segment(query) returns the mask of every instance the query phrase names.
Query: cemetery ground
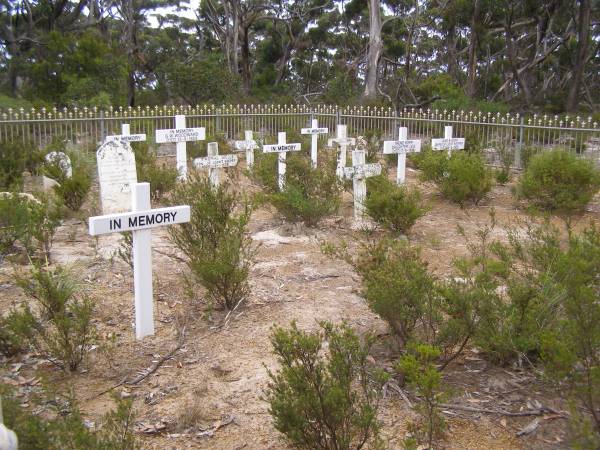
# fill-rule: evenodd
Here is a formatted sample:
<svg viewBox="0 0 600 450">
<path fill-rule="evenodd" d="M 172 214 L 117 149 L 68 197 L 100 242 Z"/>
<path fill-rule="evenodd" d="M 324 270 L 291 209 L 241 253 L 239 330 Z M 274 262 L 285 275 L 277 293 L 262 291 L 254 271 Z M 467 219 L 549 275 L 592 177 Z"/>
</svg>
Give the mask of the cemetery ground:
<svg viewBox="0 0 600 450">
<path fill-rule="evenodd" d="M 54 262 L 72 264 L 85 290 L 95 302 L 95 323 L 102 336 L 115 336 L 111 349 L 96 347 L 82 371 L 68 375 L 32 354 L 0 366 L 0 381 L 17 389 L 22 406 L 34 409 L 33 397 L 42 389 L 73 390 L 86 419 L 93 424 L 114 405 L 109 390 L 122 397 L 133 397 L 136 414 L 136 435 L 144 448 L 277 449 L 289 448 L 284 437 L 274 429 L 263 394 L 268 380 L 267 368 L 277 369 L 269 338 L 274 325 L 287 327 L 293 319 L 302 330 L 318 330 L 321 319 L 337 323 L 345 321 L 359 333 L 373 332 L 377 336 L 371 357 L 379 367 L 390 369 L 396 359 L 386 323 L 371 312 L 359 293 L 361 281 L 350 265 L 322 254 L 320 242 L 350 242 L 350 252 L 356 252 L 359 240 L 383 231 L 352 229 L 352 195 L 345 193 L 341 211 L 312 229 L 283 222 L 268 205 L 254 211 L 248 231 L 261 245 L 250 276 L 251 296 L 232 312 L 208 309 L 199 290 L 192 300 L 183 279 L 187 269 L 176 248 L 169 242 L 165 228 L 153 231 L 153 254 L 156 334 L 139 341 L 135 340 L 132 271 L 126 263 L 110 254 L 118 248 L 120 235 L 88 236 L 86 222 L 72 216 L 59 228 L 52 252 Z M 444 380 L 451 389 L 450 406 L 441 409 L 448 424 L 442 448 L 462 449 L 567 448 L 567 404 L 528 367 L 498 367 L 487 362 L 472 348 L 451 363 L 444 373 Z M 465 241 L 456 228 L 459 224 L 470 235 L 489 221 L 490 210 L 494 208 L 499 225 L 494 231 L 502 238 L 503 225 L 515 225 L 528 216 L 517 208 L 509 186 L 497 185 L 478 206 L 469 205 L 462 209 L 442 198 L 433 184 L 418 182 L 415 170 L 407 168 L 407 184 L 418 184 L 431 208 L 408 233 L 411 242 L 421 247 L 424 259 L 438 276 L 449 276 L 453 258 L 468 253 Z M 416 419 L 415 400 L 388 383 L 379 416 L 383 424 L 383 438 L 390 448 L 401 448 L 410 422 Z M 14 282 L 14 271 L 24 269 L 5 260 L 0 267 L 0 308 L 4 310 L 27 299 Z M 237 167 L 235 186 L 248 192 L 255 188 Z M 88 217 L 97 207 L 91 200 L 99 197 L 92 191 L 80 217 Z M 595 201 L 578 223 L 583 226 L 599 210 Z M 543 408 L 544 414 L 519 417 L 518 412 Z M 487 414 L 486 409 L 509 411 L 518 415 Z M 394 166 L 388 176 L 395 180 Z"/>
</svg>

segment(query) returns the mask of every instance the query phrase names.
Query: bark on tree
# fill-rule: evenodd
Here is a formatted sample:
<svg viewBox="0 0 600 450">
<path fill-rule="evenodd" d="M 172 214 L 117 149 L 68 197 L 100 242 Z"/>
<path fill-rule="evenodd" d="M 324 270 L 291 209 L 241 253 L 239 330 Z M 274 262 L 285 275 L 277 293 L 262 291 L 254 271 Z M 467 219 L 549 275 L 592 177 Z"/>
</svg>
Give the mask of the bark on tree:
<svg viewBox="0 0 600 450">
<path fill-rule="evenodd" d="M 383 48 L 383 44 L 381 36 L 382 23 L 381 18 L 381 9 L 380 0 L 369 0 L 369 41 L 366 64 L 365 90 L 363 95 L 364 99 L 371 100 L 377 98 L 378 76 L 378 68 Z"/>
<path fill-rule="evenodd" d="M 477 50 L 479 43 L 479 18 L 481 6 L 480 0 L 474 0 L 473 7 L 473 13 L 470 28 L 470 39 L 468 55 L 468 67 L 466 91 L 467 95 L 472 98 L 475 98 L 477 93 L 476 77 L 477 65 Z"/>
<path fill-rule="evenodd" d="M 577 112 L 583 76 L 587 59 L 589 49 L 591 12 L 591 0 L 579 0 L 578 29 L 578 41 L 577 45 L 576 58 L 573 69 L 571 83 L 567 100 L 566 108 L 568 112 Z"/>
</svg>

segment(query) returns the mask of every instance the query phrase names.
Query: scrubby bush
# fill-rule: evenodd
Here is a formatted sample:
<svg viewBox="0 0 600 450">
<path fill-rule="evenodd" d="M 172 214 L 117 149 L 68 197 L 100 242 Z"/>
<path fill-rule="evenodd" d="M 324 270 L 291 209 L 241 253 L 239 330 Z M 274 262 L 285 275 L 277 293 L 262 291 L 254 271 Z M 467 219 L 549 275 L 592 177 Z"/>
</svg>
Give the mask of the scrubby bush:
<svg viewBox="0 0 600 450">
<path fill-rule="evenodd" d="M 423 203 L 420 191 L 415 188 L 409 188 L 405 186 L 399 186 L 391 182 L 384 176 L 378 176 L 367 179 L 367 197 L 365 202 L 365 206 L 368 214 L 377 222 L 394 233 L 407 233 L 417 220 L 426 213 L 426 208 Z"/>
<path fill-rule="evenodd" d="M 247 297 L 249 292 L 248 275 L 253 262 L 256 248 L 251 239 L 245 233 L 252 209 L 250 202 L 231 189 L 227 183 L 223 183 L 218 187 L 213 187 L 207 179 L 193 172 L 189 177 L 188 182 L 177 186 L 173 193 L 173 202 L 191 206 L 191 221 L 178 227 L 169 227 L 170 238 L 188 259 L 187 263 L 196 281 L 206 288 L 209 300 L 224 306 L 230 310 L 234 308 Z"/>
<path fill-rule="evenodd" d="M 53 186 L 53 190 L 67 207 L 73 211 L 78 211 L 82 206 L 91 187 L 91 163 L 83 153 L 79 151 L 66 152 L 66 143 L 56 139 L 46 150 L 66 153 L 71 162 L 72 170 L 72 176 L 68 177 L 62 167 L 58 158 L 51 161 L 46 161 L 43 166 L 43 174 L 54 180 L 59 184 Z"/>
<path fill-rule="evenodd" d="M 158 162 L 156 152 L 152 150 L 147 143 L 142 142 L 131 144 L 134 150 L 136 163 L 137 178 L 139 182 L 146 182 L 150 183 L 151 195 L 152 202 L 158 202 L 169 192 L 175 187 L 178 177 L 178 172 L 176 168 L 166 167 Z"/>
<path fill-rule="evenodd" d="M 370 367 L 368 361 L 370 340 L 363 344 L 353 331 L 345 325 L 339 326 L 322 323 L 322 332 L 309 333 L 299 330 L 293 322 L 291 329 L 276 328 L 272 336 L 271 341 L 281 369 L 275 373 L 269 371 L 270 380 L 265 393 L 274 421 L 275 428 L 286 436 L 294 446 L 304 449 L 341 450 L 375 448 L 378 442 L 379 424 L 377 417 L 380 393 L 385 377 L 383 373 Z M 325 340 L 328 344 L 328 355 L 322 354 Z"/>
<path fill-rule="evenodd" d="M 17 142 L 11 142 L 5 141 L 0 143 L 0 191 L 4 191 L 21 190 L 23 182 L 22 174 L 26 170 L 32 173 L 36 173 L 38 167 L 43 161 L 43 153 L 33 144 L 29 143 L 25 144 Z"/>
<path fill-rule="evenodd" d="M 31 299 L 35 300 L 36 308 L 25 305 L 20 311 L 16 311 L 9 319 L 20 324 L 21 337 L 29 342 L 50 361 L 61 368 L 75 371 L 84 360 L 94 341 L 96 333 L 92 321 L 93 304 L 90 298 L 78 293 L 78 288 L 73 279 L 72 274 L 65 268 L 59 265 L 53 268 L 34 266 L 28 276 L 20 276 L 17 281 L 19 285 Z"/>
<path fill-rule="evenodd" d="M 267 198 L 285 219 L 292 222 L 303 222 L 308 226 L 315 226 L 322 218 L 335 212 L 338 208 L 341 201 L 341 186 L 335 172 L 335 161 L 329 161 L 314 170 L 309 159 L 294 155 L 288 158 L 285 187 L 284 191 L 275 191 L 267 194 Z"/>
<path fill-rule="evenodd" d="M 575 154 L 559 150 L 555 150 L 541 153 L 533 157 L 529 163 L 518 184 L 517 193 L 519 197 L 530 201 L 534 206 L 550 212 L 568 215 L 583 211 L 594 195 L 600 188 L 600 173 L 594 166 L 592 162 L 579 158 Z"/>
<path fill-rule="evenodd" d="M 278 157 L 277 153 L 269 153 L 255 152 L 255 162 L 250 173 L 253 180 L 259 184 L 266 192 L 276 192 L 278 189 L 278 180 L 277 176 L 278 172 Z"/>
</svg>

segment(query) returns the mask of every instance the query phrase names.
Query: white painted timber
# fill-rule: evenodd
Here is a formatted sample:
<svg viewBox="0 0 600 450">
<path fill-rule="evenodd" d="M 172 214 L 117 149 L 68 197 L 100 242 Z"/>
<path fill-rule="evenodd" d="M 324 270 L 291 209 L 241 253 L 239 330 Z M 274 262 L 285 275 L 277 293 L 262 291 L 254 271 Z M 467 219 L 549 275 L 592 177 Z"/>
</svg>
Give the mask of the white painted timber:
<svg viewBox="0 0 600 450">
<path fill-rule="evenodd" d="M 232 167 L 237 165 L 238 161 L 238 155 L 228 154 L 226 155 L 221 155 L 211 156 L 199 158 L 194 159 L 193 163 L 195 167 L 200 168 L 219 168 Z"/>
<path fill-rule="evenodd" d="M 130 134 L 130 124 L 122 124 L 121 128 L 122 130 L 120 135 L 110 135 L 106 137 L 106 141 L 113 140 L 119 140 L 127 142 L 139 142 L 146 141 L 146 134 Z"/>
<path fill-rule="evenodd" d="M 245 130 L 245 139 L 241 141 L 234 141 L 234 149 L 237 151 L 246 151 L 246 168 L 251 169 L 254 164 L 254 150 L 259 148 L 258 144 L 253 138 L 253 132 L 250 130 Z"/>
<path fill-rule="evenodd" d="M 366 185 L 366 178 L 381 174 L 381 165 L 377 163 L 373 164 L 365 164 L 366 160 L 365 151 L 361 150 L 355 150 L 352 155 L 353 165 L 352 167 L 347 167 L 343 169 L 343 177 L 353 180 L 354 212 L 354 219 L 358 222 L 362 221 L 365 215 L 365 208 L 364 204 L 367 192 Z"/>
<path fill-rule="evenodd" d="M 278 152 L 278 186 L 280 191 L 283 191 L 285 187 L 286 159 L 287 152 L 292 151 L 301 151 L 301 143 L 286 144 L 286 132 L 278 132 L 278 144 L 274 145 L 263 145 L 263 153 L 271 153 Z"/>
<path fill-rule="evenodd" d="M 465 148 L 465 138 L 453 138 L 453 126 L 445 126 L 445 135 L 443 139 L 440 138 L 431 140 L 432 150 L 440 151 L 441 150 L 447 150 L 449 156 L 453 150 L 460 150 Z"/>
<path fill-rule="evenodd" d="M 153 209 L 89 217 L 89 234 L 93 236 L 117 232 L 123 232 L 144 229 L 150 229 L 165 225 L 184 223 L 189 222 L 190 218 L 190 210 L 189 206 L 177 206 Z"/>
<path fill-rule="evenodd" d="M 407 140 L 408 130 L 406 127 L 399 127 L 399 139 L 396 141 L 384 141 L 384 145 L 383 154 L 398 154 L 397 173 L 397 184 L 402 184 L 405 182 L 406 164 L 406 154 L 409 153 L 421 152 L 421 140 Z"/>
<path fill-rule="evenodd" d="M 334 144 L 338 145 L 339 149 L 337 161 L 336 172 L 337 175 L 340 179 L 344 177 L 344 172 L 343 170 L 346 165 L 347 159 L 347 147 L 351 145 L 356 145 L 356 138 L 347 138 L 347 125 L 338 124 L 336 130 L 336 138 L 332 139 L 329 139 L 328 144 L 330 147 Z"/>
<path fill-rule="evenodd" d="M 318 163 L 317 159 L 318 137 L 319 134 L 326 134 L 329 132 L 328 128 L 318 128 L 318 120 L 314 119 L 312 121 L 312 128 L 302 128 L 300 134 L 311 135 L 311 164 L 313 168 L 316 168 Z"/>
</svg>

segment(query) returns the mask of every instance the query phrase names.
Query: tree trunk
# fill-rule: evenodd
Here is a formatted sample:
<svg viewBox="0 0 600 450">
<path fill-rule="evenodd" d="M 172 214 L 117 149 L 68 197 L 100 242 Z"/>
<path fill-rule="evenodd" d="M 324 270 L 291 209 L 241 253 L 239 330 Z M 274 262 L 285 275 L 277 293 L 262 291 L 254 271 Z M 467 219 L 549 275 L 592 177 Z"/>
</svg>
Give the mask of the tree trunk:
<svg viewBox="0 0 600 450">
<path fill-rule="evenodd" d="M 383 48 L 383 44 L 381 36 L 381 27 L 382 29 L 380 0 L 369 0 L 369 19 L 370 24 L 369 29 L 369 41 L 367 57 L 367 62 L 365 82 L 365 88 L 363 96 L 365 100 L 372 100 L 377 98 L 378 76 L 378 67 Z"/>
<path fill-rule="evenodd" d="M 583 76 L 589 48 L 590 23 L 591 9 L 591 0 L 580 0 L 578 24 L 578 41 L 576 55 L 576 59 L 573 70 L 571 84 L 567 100 L 566 108 L 568 112 L 577 112 Z"/>
<path fill-rule="evenodd" d="M 470 41 L 468 55 L 468 71 L 466 91 L 467 95 L 472 98 L 475 98 L 477 93 L 476 77 L 477 65 L 477 48 L 479 44 L 479 32 L 478 34 L 480 7 L 480 0 L 474 0 L 472 20 L 471 19 Z"/>
<path fill-rule="evenodd" d="M 243 85 L 243 91 L 245 95 L 249 95 L 251 88 L 251 78 L 250 57 L 249 34 L 249 27 L 245 26 L 247 27 L 242 27 L 241 64 L 242 81 Z"/>
<path fill-rule="evenodd" d="M 459 72 L 456 54 L 456 28 L 455 24 L 450 24 L 447 31 L 446 36 L 446 42 L 447 62 L 448 72 L 454 82 L 459 85 L 462 85 L 462 81 Z"/>
</svg>

